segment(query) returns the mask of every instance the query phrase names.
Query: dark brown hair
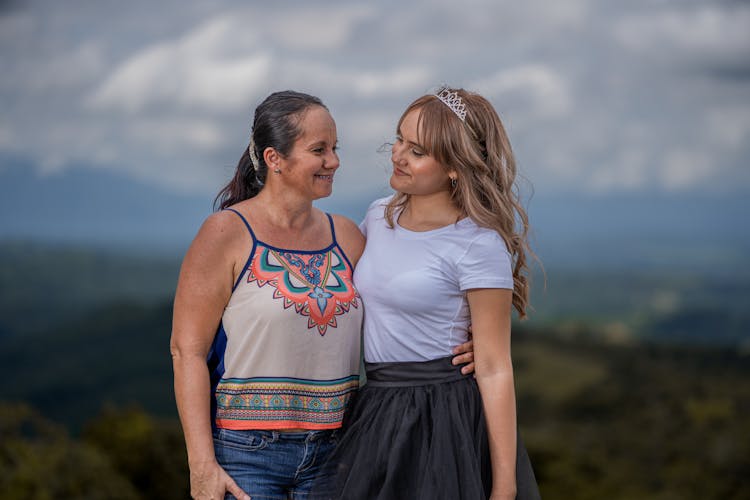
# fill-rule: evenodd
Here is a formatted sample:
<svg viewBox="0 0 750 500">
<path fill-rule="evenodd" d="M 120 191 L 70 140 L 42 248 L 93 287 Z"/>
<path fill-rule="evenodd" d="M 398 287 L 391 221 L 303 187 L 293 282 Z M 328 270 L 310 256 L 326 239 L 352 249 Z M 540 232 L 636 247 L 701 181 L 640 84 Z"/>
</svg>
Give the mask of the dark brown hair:
<svg viewBox="0 0 750 500">
<path fill-rule="evenodd" d="M 315 106 L 319 106 L 327 110 L 327 108 L 318 97 L 295 91 L 287 90 L 270 94 L 255 110 L 250 145 L 244 149 L 233 177 L 229 182 L 217 195 L 214 201 L 214 208 L 224 209 L 239 202 L 256 196 L 264 185 L 268 168 L 262 155 L 266 148 L 272 148 L 285 157 L 290 153 L 296 140 L 302 133 L 299 124 L 306 111 Z M 258 161 L 257 169 L 253 166 L 248 149 L 254 145 L 254 153 Z"/>
</svg>

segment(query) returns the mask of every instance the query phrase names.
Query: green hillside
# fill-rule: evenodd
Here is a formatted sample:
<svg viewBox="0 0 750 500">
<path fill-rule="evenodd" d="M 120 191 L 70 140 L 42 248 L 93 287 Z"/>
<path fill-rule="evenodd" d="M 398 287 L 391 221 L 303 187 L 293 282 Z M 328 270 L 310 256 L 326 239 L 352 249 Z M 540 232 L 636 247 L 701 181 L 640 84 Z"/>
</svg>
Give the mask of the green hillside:
<svg viewBox="0 0 750 500">
<path fill-rule="evenodd" d="M 610 344 L 582 332 L 516 329 L 514 347 L 520 425 L 546 499 L 661 499 L 750 498 L 744 479 L 750 472 L 750 356 L 731 348 L 702 348 L 646 343 Z M 23 476 L 31 468 L 41 468 L 46 475 L 66 473 L 72 482 L 78 475 L 81 482 L 94 472 L 128 485 L 121 498 L 184 498 L 184 490 L 172 497 L 153 489 L 156 479 L 133 455 L 149 458 L 151 469 L 165 471 L 180 487 L 185 485 L 184 451 L 174 410 L 168 349 L 170 310 L 169 303 L 150 306 L 123 303 L 102 308 L 53 332 L 0 342 L 0 362 L 10 376 L 0 379 L 0 400 L 9 405 L 0 415 L 3 432 L 0 456 L 6 458 L 0 478 L 0 492 L 24 487 Z M 76 457 L 84 466 L 71 472 L 64 457 Z M 8 459 L 20 448 L 25 450 L 24 460 Z M 48 486 L 66 492 L 67 483 Z M 49 430 L 28 432 L 29 425 Z"/>
<path fill-rule="evenodd" d="M 156 300 L 168 298 L 174 293 L 179 267 L 179 260 L 175 257 L 124 254 L 95 248 L 13 241 L 0 241 L 0 337 L 38 331 L 53 331 L 57 325 L 85 314 L 93 308 L 102 306 L 116 300 L 125 300 L 147 304 Z"/>
<path fill-rule="evenodd" d="M 748 281 L 736 276 L 607 274 L 549 271 L 547 294 L 537 295 L 534 319 L 514 326 L 514 357 L 520 426 L 546 500 L 591 499 L 750 499 L 746 479 L 750 474 L 750 355 L 747 316 Z M 171 297 L 177 272 L 177 259 L 138 257 L 70 248 L 0 245 L 3 265 L 0 269 L 0 362 L 5 376 L 0 377 L 0 499 L 85 499 L 186 498 L 188 485 L 184 448 L 174 405 L 168 344 L 171 326 Z"/>
</svg>

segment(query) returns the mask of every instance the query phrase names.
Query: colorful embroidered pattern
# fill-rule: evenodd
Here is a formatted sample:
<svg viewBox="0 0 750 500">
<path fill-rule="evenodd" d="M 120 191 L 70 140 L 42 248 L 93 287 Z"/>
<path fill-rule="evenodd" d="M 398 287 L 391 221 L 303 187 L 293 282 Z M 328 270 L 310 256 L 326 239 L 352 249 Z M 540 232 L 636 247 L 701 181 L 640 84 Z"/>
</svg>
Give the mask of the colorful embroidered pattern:
<svg viewBox="0 0 750 500">
<path fill-rule="evenodd" d="M 215 395 L 217 404 L 216 415 L 216 427 L 230 429 L 279 429 L 288 428 L 327 429 L 340 427 L 345 409 L 352 394 L 357 390 L 359 383 L 358 374 L 343 378 L 329 381 L 313 381 L 289 378 L 222 379 L 217 386 Z"/>
<path fill-rule="evenodd" d="M 259 245 L 259 251 L 252 260 L 247 279 L 248 283 L 257 282 L 259 287 L 269 285 L 275 288 L 273 295 L 274 299 L 282 299 L 284 309 L 294 307 L 295 313 L 308 317 L 308 329 L 316 327 L 321 336 L 325 335 L 327 328 L 337 326 L 336 317 L 348 312 L 351 307 L 359 308 L 358 295 L 352 283 L 352 270 L 348 264 L 335 247 L 323 253 L 297 253 L 283 251 Z"/>
</svg>

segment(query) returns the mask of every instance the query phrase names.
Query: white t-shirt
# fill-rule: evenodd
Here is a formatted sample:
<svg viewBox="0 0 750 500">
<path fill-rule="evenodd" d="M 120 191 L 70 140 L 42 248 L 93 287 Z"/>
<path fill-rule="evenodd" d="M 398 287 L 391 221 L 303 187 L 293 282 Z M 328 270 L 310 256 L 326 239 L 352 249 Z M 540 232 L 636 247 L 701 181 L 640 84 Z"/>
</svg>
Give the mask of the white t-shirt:
<svg viewBox="0 0 750 500">
<path fill-rule="evenodd" d="M 354 282 L 364 302 L 364 354 L 366 362 L 423 361 L 450 356 L 452 348 L 467 340 L 470 315 L 465 292 L 470 289 L 483 288 L 513 289 L 511 258 L 504 242 L 496 231 L 480 227 L 469 218 L 462 219 L 455 224 L 424 232 L 414 232 L 400 226 L 394 221 L 395 228 L 389 228 L 384 217 L 384 209 L 389 197 L 372 202 L 360 228 L 367 238 L 366 248 L 355 269 Z"/>
</svg>

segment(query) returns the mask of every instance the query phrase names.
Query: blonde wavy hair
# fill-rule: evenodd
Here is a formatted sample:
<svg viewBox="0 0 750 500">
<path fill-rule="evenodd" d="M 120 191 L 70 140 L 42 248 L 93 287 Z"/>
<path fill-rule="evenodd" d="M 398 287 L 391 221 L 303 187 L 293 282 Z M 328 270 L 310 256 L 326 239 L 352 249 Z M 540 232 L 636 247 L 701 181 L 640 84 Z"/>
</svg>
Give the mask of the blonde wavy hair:
<svg viewBox="0 0 750 500">
<path fill-rule="evenodd" d="M 529 305 L 529 270 L 526 258 L 534 255 L 529 246 L 528 239 L 529 226 L 528 217 L 521 203 L 516 181 L 517 169 L 509 140 L 498 114 L 490 103 L 482 96 L 465 90 L 450 88 L 450 92 L 457 92 L 466 106 L 466 114 L 464 122 L 445 104 L 432 94 L 422 96 L 409 105 L 398 122 L 397 132 L 405 117 L 412 111 L 419 110 L 417 128 L 419 142 L 426 152 L 444 166 L 447 172 L 455 171 L 457 175 L 455 187 L 451 187 L 451 199 L 462 212 L 480 226 L 494 230 L 504 239 L 512 259 L 514 286 L 512 302 L 521 319 L 526 318 L 526 310 Z M 397 192 L 385 208 L 385 218 L 392 228 L 395 215 L 405 207 L 409 200 L 409 194 Z"/>
</svg>

